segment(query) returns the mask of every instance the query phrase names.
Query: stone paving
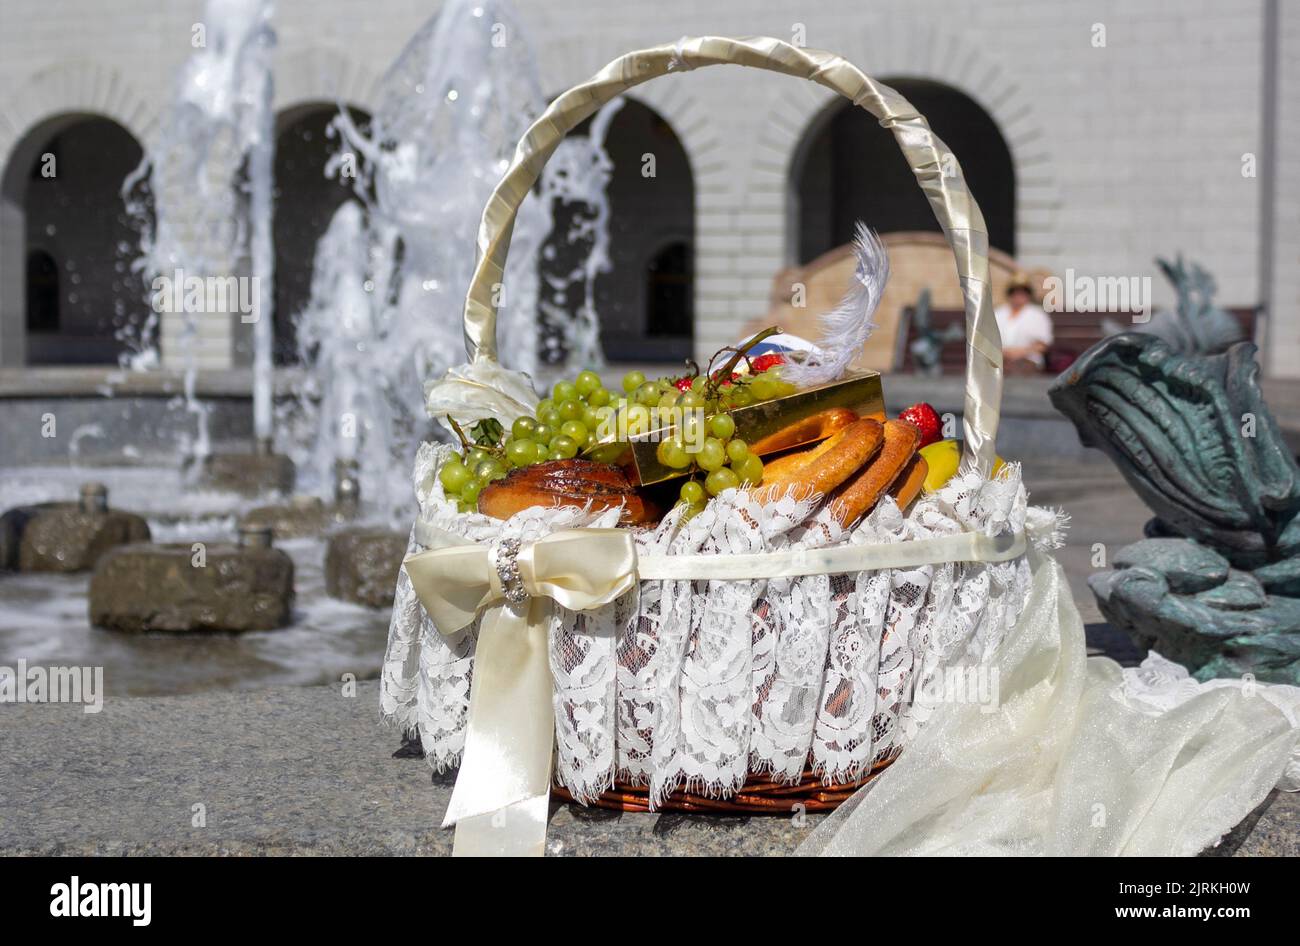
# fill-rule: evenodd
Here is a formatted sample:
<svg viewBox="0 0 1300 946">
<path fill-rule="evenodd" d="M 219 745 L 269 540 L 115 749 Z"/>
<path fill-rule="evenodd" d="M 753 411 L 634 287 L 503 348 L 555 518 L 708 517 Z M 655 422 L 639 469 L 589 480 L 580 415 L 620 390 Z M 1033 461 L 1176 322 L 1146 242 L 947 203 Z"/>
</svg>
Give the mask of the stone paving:
<svg viewBox="0 0 1300 946">
<path fill-rule="evenodd" d="M 433 776 L 418 758 L 394 758 L 397 736 L 377 724 L 377 683 L 367 681 L 348 697 L 341 685 L 271 688 L 249 692 L 209 692 L 189 696 L 111 699 L 98 716 L 67 705 L 7 705 L 0 708 L 0 854 L 446 854 L 451 834 L 436 827 L 453 784 L 448 776 Z M 556 804 L 548 841 L 550 854 L 780 854 L 792 851 L 817 821 L 770 817 L 724 818 L 675 815 L 621 815 Z M 1089 649 L 1131 664 L 1143 656 L 1102 622 L 1086 586 L 1095 542 L 1105 543 L 1109 554 L 1138 537 L 1148 513 L 1106 464 L 1036 464 L 1025 471 L 1036 503 L 1064 506 L 1073 517 L 1069 545 L 1059 552 L 1088 629 Z M 1211 855 L 1300 855 L 1300 796 L 1272 793 Z"/>
</svg>

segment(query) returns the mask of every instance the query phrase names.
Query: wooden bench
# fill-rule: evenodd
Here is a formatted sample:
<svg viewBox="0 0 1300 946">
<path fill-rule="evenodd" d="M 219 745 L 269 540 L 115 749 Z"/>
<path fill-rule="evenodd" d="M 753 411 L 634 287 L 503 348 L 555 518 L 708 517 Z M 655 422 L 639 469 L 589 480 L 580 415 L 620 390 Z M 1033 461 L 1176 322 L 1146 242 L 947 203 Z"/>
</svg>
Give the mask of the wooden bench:
<svg viewBox="0 0 1300 946">
<path fill-rule="evenodd" d="M 1069 367 L 1078 357 L 1104 337 L 1103 322 L 1110 321 L 1125 325 L 1131 324 L 1133 312 L 1061 312 L 1049 315 L 1053 324 L 1054 341 L 1047 354 L 1045 373 L 1057 374 Z M 916 370 L 911 345 L 918 335 L 912 317 L 914 309 L 910 306 L 903 310 L 905 343 L 897 353 L 895 369 L 907 372 Z M 965 344 L 964 337 L 944 344 L 940 361 L 943 374 L 961 374 L 965 372 Z M 1256 307 L 1236 307 L 1226 310 L 1240 323 L 1246 339 L 1255 340 L 1259 312 Z M 931 329 L 942 332 L 947 326 L 964 326 L 964 311 L 953 309 L 937 309 L 930 312 Z"/>
</svg>

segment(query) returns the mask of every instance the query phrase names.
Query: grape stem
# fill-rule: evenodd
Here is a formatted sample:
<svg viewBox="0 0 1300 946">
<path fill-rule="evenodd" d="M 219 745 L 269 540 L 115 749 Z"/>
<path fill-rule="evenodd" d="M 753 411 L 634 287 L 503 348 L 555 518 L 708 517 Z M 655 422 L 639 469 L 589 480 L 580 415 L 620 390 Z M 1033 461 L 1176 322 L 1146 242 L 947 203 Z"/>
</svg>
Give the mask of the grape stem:
<svg viewBox="0 0 1300 946">
<path fill-rule="evenodd" d="M 458 422 L 453 418 L 448 416 L 449 423 L 460 442 L 461 446 L 464 451 L 468 452 L 471 447 L 469 440 Z"/>
<path fill-rule="evenodd" d="M 730 380 L 731 375 L 743 357 L 752 368 L 747 353 L 750 349 L 772 335 L 781 334 L 783 330 L 778 326 L 769 326 L 738 346 L 728 346 L 720 349 L 709 359 L 708 372 L 709 379 L 706 383 L 706 398 L 718 397 L 721 380 Z M 734 352 L 721 369 L 716 372 L 713 371 L 713 363 L 723 352 Z"/>
<path fill-rule="evenodd" d="M 460 425 L 455 419 L 448 416 L 447 420 L 460 441 L 462 449 L 467 456 L 471 449 L 477 448 L 499 457 L 505 457 L 504 449 L 498 445 L 490 445 L 471 442 Z"/>
</svg>

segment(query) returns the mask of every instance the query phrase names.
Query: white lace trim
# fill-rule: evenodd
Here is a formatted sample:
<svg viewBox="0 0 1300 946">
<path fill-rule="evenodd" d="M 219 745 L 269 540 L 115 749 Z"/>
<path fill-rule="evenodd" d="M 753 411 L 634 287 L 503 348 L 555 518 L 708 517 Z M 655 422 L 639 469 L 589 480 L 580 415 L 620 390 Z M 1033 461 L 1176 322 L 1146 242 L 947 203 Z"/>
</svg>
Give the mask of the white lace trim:
<svg viewBox="0 0 1300 946">
<path fill-rule="evenodd" d="M 649 786 L 654 802 L 680 786 L 711 794 L 731 793 L 753 772 L 797 782 L 807 765 L 834 781 L 849 781 L 906 745 L 929 714 L 910 694 L 952 665 L 986 663 L 1021 609 L 1028 589 L 1029 571 L 1024 557 L 999 564 L 956 563 L 839 575 L 739 581 L 648 581 L 599 612 L 577 613 L 555 606 L 550 641 L 556 717 L 556 779 L 581 799 L 591 799 L 619 776 Z M 847 534 L 812 500 L 785 499 L 763 506 L 741 491 L 726 492 L 683 526 L 678 511 L 634 536 L 641 554 L 734 554 L 855 543 L 899 542 L 975 529 L 991 535 L 1024 529 L 1028 507 L 1016 464 L 991 481 L 971 475 L 956 478 L 938 494 L 922 497 L 904 517 L 889 499 Z M 477 624 L 451 637 L 439 633 L 422 609 L 403 570 L 399 577 L 382 680 L 383 717 L 406 730 L 418 729 L 427 757 L 440 770 L 456 764 L 462 751 Z M 531 541 L 562 527 L 614 525 L 618 514 L 567 508 L 526 510 L 505 522 L 454 511 L 433 473 L 450 448 L 425 445 L 417 457 L 414 480 L 424 522 L 482 543 L 509 536 Z M 1054 514 L 1033 509 L 1039 523 Z"/>
</svg>

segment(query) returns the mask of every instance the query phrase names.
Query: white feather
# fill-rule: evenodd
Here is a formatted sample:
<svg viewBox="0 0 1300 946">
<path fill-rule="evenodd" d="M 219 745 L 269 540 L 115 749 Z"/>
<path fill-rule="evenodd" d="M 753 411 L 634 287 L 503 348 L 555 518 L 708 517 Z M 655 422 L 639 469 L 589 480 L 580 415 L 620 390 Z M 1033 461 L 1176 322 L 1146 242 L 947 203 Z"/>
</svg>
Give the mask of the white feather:
<svg viewBox="0 0 1300 946">
<path fill-rule="evenodd" d="M 822 333 L 816 344 L 818 350 L 810 355 L 801 363 L 790 363 L 783 369 L 783 377 L 803 388 L 839 379 L 860 353 L 871 332 L 876 326 L 873 316 L 881 301 L 890 271 L 887 250 L 876 234 L 858 221 L 853 247 L 857 262 L 853 284 L 838 305 L 820 317 Z"/>
</svg>

